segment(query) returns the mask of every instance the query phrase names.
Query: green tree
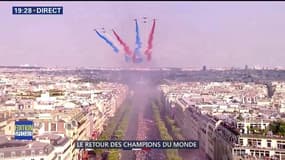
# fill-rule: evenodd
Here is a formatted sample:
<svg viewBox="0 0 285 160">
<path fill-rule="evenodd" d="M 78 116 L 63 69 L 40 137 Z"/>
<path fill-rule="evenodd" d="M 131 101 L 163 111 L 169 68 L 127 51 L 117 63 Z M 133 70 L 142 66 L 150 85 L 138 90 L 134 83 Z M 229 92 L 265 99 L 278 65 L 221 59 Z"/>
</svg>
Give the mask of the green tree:
<svg viewBox="0 0 285 160">
<path fill-rule="evenodd" d="M 281 126 L 280 124 L 279 130 L 279 134 L 283 136 L 285 136 L 285 125 L 283 123 Z"/>
</svg>

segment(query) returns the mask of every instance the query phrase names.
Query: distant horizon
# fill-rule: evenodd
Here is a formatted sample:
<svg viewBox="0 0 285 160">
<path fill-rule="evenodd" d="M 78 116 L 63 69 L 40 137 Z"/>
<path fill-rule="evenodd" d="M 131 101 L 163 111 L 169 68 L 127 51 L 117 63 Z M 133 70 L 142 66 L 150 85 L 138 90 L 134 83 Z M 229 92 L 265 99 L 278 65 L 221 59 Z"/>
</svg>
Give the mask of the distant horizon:
<svg viewBox="0 0 285 160">
<path fill-rule="evenodd" d="M 233 67 L 244 68 L 244 65 L 266 67 L 285 67 L 284 58 L 285 60 L 285 34 L 284 30 L 285 26 L 285 2 L 185 2 L 96 2 L 30 2 L 7 2 L 0 2 L 0 17 L 2 21 L 0 33 L 0 64 L 12 66 L 23 64 L 51 67 L 55 66 L 62 67 L 158 67 L 201 68 L 205 65 L 209 68 L 229 68 Z M 139 64 L 125 63 L 123 51 L 118 54 L 113 52 L 112 48 L 99 38 L 93 30 L 97 28 L 115 29 L 126 42 L 133 51 L 135 47 L 135 27 L 133 19 L 147 17 L 147 23 L 139 23 L 143 52 L 145 48 L 151 25 L 150 20 L 154 18 L 158 19 L 154 37 L 152 57 L 152 61 Z M 12 15 L 12 6 L 63 6 L 63 15 Z"/>
<path fill-rule="evenodd" d="M 115 69 L 121 68 L 126 69 L 161 69 L 165 68 L 167 69 L 172 68 L 185 69 L 198 70 L 202 70 L 204 66 L 198 67 L 158 67 L 154 66 L 136 67 L 131 67 L 121 66 L 117 67 L 107 66 L 91 67 L 77 66 L 36 66 L 28 65 L 30 66 L 24 65 L 0 65 L 0 69 L 3 68 L 14 68 L 12 67 L 19 68 L 30 68 L 49 69 L 101 69 L 106 69 L 110 68 Z M 272 67 L 253 66 L 248 66 L 248 69 L 251 70 L 285 70 L 285 67 L 278 66 Z M 234 69 L 245 70 L 245 66 L 243 67 L 207 67 L 206 65 L 206 70 L 229 70 Z"/>
</svg>

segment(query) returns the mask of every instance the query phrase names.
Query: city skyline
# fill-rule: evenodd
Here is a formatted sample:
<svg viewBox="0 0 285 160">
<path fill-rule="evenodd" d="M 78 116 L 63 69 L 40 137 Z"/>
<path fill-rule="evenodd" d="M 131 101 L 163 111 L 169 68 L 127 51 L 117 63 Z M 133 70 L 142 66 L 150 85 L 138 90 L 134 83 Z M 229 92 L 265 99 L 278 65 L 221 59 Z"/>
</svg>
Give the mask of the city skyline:
<svg viewBox="0 0 285 160">
<path fill-rule="evenodd" d="M 204 65 L 210 68 L 215 67 L 236 67 L 253 66 L 268 67 L 285 66 L 281 60 L 285 58 L 285 47 L 281 44 L 285 39 L 285 32 L 281 29 L 285 28 L 285 22 L 281 21 L 285 14 L 285 2 L 280 2 L 1 2 L 0 11 L 0 17 L 3 21 L 0 32 L 0 64 L 5 65 L 18 65 L 27 64 L 48 67 L 58 66 L 63 67 L 175 67 L 193 67 L 200 68 Z M 103 27 L 110 29 L 114 27 L 127 42 L 134 48 L 135 44 L 134 26 L 133 19 L 139 17 L 158 18 L 157 27 L 155 32 L 152 62 L 137 65 L 125 63 L 121 56 L 114 54 L 111 48 L 99 39 L 93 29 Z M 63 15 L 12 15 L 12 6 L 64 6 Z M 140 24 L 143 36 L 148 36 L 150 21 L 146 24 Z"/>
</svg>

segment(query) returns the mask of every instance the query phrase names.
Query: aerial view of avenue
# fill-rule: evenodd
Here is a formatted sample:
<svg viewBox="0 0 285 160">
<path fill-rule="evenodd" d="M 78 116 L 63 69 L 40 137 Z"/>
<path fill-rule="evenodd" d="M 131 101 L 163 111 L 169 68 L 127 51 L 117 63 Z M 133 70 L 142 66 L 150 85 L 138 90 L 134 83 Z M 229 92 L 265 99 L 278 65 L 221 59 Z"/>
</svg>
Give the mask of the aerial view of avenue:
<svg viewBox="0 0 285 160">
<path fill-rule="evenodd" d="M 0 16 L 1 20 L 0 39 L 0 160 L 285 160 L 285 44 L 285 2 L 280 2 L 0 2 Z M 168 146 L 149 147 L 155 143 Z M 119 149 L 108 145 L 120 146 L 123 142 L 124 146 Z"/>
<path fill-rule="evenodd" d="M 48 69 L 37 67 L 1 67 L 1 79 L 0 83 L 1 89 L 1 138 L 0 153 L 2 159 L 89 159 L 127 159 L 183 159 L 188 160 L 199 159 L 283 159 L 285 155 L 285 121 L 285 70 L 279 70 L 233 69 L 229 70 L 184 70 L 177 68 L 172 68 L 135 70 L 115 68 L 111 69 L 80 69 L 76 70 Z M 151 140 L 192 139 L 199 140 L 201 147 L 197 150 L 152 150 L 148 152 L 109 150 L 92 150 L 86 151 L 75 149 L 75 140 L 86 140 L 114 139 L 123 139 Z M 15 132 L 15 121 L 22 119 L 32 120 L 34 124 L 32 141 L 21 141 L 13 139 Z"/>
</svg>

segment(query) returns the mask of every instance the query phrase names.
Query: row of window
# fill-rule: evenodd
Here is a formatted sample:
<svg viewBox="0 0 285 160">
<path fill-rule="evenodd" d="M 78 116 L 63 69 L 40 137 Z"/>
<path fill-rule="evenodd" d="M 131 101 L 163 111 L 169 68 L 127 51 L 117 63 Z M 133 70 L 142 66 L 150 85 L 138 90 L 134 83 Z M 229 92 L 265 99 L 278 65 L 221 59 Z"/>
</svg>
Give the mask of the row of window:
<svg viewBox="0 0 285 160">
<path fill-rule="evenodd" d="M 4 153 L 0 153 L 0 160 L 4 160 L 5 159 Z M 11 158 L 16 158 L 16 156 L 15 152 L 13 152 L 11 153 Z M 21 157 L 25 157 L 25 154 L 21 154 Z M 40 158 L 40 160 L 44 160 L 44 158 Z M 33 157 L 31 160 L 35 160 Z M 6 157 L 6 158 L 10 158 L 10 157 Z M 22 151 L 22 153 L 23 153 L 23 152 Z M 31 154 L 31 156 L 32 156 L 32 155 Z"/>
<path fill-rule="evenodd" d="M 265 123 L 261 124 L 262 123 L 252 123 L 248 126 L 253 126 L 251 127 L 257 126 L 261 127 L 262 125 L 265 126 L 267 125 Z M 246 125 L 243 123 L 238 123 L 238 127 L 244 127 Z"/>
<path fill-rule="evenodd" d="M 258 157 L 265 157 L 263 156 L 268 157 L 269 157 L 270 153 L 269 155 L 269 151 L 265 151 L 255 150 L 250 150 L 250 155 Z M 235 155 L 237 155 L 241 156 L 246 154 L 245 151 L 245 149 L 235 149 L 234 152 Z"/>
<path fill-rule="evenodd" d="M 25 157 L 26 155 L 26 151 L 21 151 L 21 157 Z M 15 158 L 16 156 L 16 152 L 11 152 L 11 156 L 9 157 Z M 31 152 L 31 156 L 35 156 L 35 152 L 33 149 Z M 4 158 L 4 153 L 0 153 L 0 158 Z M 43 151 L 39 151 L 39 155 L 43 155 Z"/>
<path fill-rule="evenodd" d="M 261 140 L 252 139 L 248 139 L 248 145 L 253 146 L 257 146 L 255 145 L 260 146 L 261 146 Z"/>
<path fill-rule="evenodd" d="M 250 150 L 250 151 L 250 155 L 254 156 L 255 155 L 256 157 L 260 157 L 258 156 L 262 157 L 264 156 L 269 157 L 269 151 L 252 150 Z M 245 154 L 245 150 L 244 149 L 240 150 L 239 149 L 235 149 L 234 151 L 235 155 L 243 155 Z M 284 156 L 285 158 L 285 152 L 275 152 L 275 156 L 279 157 L 280 156 Z"/>
<path fill-rule="evenodd" d="M 254 139 L 248 139 L 248 145 L 251 146 L 261 146 L 261 140 L 259 139 L 260 140 Z M 277 148 L 280 149 L 285 149 L 285 143 L 282 141 L 277 141 Z M 267 140 L 267 147 L 271 148 L 272 145 L 271 144 L 272 141 L 271 140 Z M 244 145 L 243 140 L 244 139 L 240 139 L 239 142 L 240 145 Z"/>
<path fill-rule="evenodd" d="M 282 141 L 278 140 L 277 143 L 281 143 L 285 144 L 285 141 Z"/>
</svg>

